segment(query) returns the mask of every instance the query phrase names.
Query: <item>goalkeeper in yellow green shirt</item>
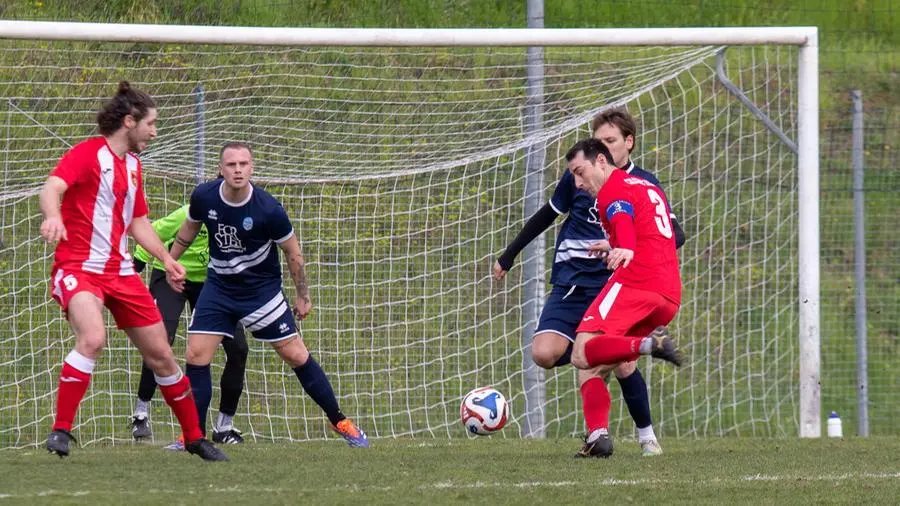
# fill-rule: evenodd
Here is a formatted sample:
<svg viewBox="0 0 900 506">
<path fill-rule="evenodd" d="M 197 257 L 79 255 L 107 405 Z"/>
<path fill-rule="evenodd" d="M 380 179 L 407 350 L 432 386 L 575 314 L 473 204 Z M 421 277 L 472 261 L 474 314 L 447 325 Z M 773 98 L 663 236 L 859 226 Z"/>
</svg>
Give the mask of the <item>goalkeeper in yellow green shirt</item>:
<svg viewBox="0 0 900 506">
<path fill-rule="evenodd" d="M 134 252 L 135 268 L 141 272 L 149 260 L 153 259 L 149 289 L 161 313 L 171 346 L 174 340 L 186 301 L 193 310 L 206 279 L 209 256 L 207 230 L 203 227 L 192 244 L 178 260 L 186 268 L 186 279 L 183 293 L 174 292 L 167 282 L 164 267 L 139 245 Z M 227 358 L 220 382 L 221 394 L 218 417 L 215 423 L 212 440 L 220 444 L 238 444 L 244 442 L 240 432 L 235 429 L 232 422 L 242 392 L 248 349 L 243 327 L 239 323 L 235 330 L 233 339 L 223 339 L 222 344 Z M 143 363 L 138 393 L 138 400 L 132 419 L 132 434 L 135 441 L 150 438 L 152 434 L 149 421 L 149 405 L 157 385 L 152 370 Z M 169 215 L 153 222 L 152 227 L 169 249 L 187 215 L 188 205 L 184 205 Z M 183 450 L 183 442 L 180 438 L 166 448 L 174 450 Z"/>
</svg>

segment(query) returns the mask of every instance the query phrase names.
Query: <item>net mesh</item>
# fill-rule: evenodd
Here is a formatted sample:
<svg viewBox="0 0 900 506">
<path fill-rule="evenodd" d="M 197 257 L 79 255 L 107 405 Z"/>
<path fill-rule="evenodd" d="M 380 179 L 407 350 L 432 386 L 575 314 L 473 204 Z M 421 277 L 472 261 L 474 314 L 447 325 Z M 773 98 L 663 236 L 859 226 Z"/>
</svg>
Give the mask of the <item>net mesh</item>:
<svg viewBox="0 0 900 506">
<path fill-rule="evenodd" d="M 197 179 L 214 177 L 219 145 L 237 139 L 253 144 L 257 182 L 282 201 L 291 216 L 307 260 L 314 311 L 300 326 L 305 342 L 330 377 L 343 409 L 373 436 L 463 436 L 457 403 L 474 386 L 494 385 L 512 401 L 513 420 L 504 437 L 521 436 L 524 404 L 522 328 L 526 326 L 522 271 L 518 266 L 502 283 L 490 280 L 490 265 L 525 223 L 525 155 L 534 148 L 545 151 L 543 203 L 565 170 L 564 153 L 577 139 L 588 136 L 591 116 L 610 107 L 626 107 L 638 120 L 639 132 L 633 159 L 660 179 L 689 239 L 680 252 L 685 301 L 672 327 L 691 358 L 680 371 L 642 361 L 657 431 L 671 436 L 794 434 L 797 426 L 796 159 L 790 151 L 718 83 L 715 73 L 717 47 L 545 49 L 544 126 L 534 132 L 525 129 L 525 49 L 305 49 L 6 42 L 0 54 L 0 119 L 4 184 L 0 199 L 0 299 L 7 310 L 0 318 L 0 448 L 39 445 L 52 422 L 58 370 L 75 340 L 47 290 L 52 251 L 39 240 L 38 189 L 65 149 L 95 133 L 94 114 L 122 78 L 153 94 L 160 109 L 160 136 L 142 157 L 152 217 L 161 217 L 185 203 Z M 301 389 L 292 371 L 265 345 L 253 341 L 236 425 L 252 440 L 320 439 L 329 433 L 327 420 Z M 108 344 L 76 421 L 76 434 L 82 443 L 129 441 L 128 422 L 135 400 L 141 358 L 122 333 L 109 326 Z M 796 50 L 776 46 L 727 50 L 729 77 L 792 139 L 796 131 Z M 549 436 L 572 435 L 583 430 L 574 371 L 566 368 L 546 372 L 545 429 Z M 151 415 L 157 439 L 176 436 L 176 424 L 162 402 L 154 402 Z M 619 395 L 614 391 L 613 429 L 621 436 L 634 431 Z M 221 353 L 214 361 L 214 379 L 221 373 Z M 177 339 L 176 356 L 183 357 L 184 340 Z"/>
</svg>

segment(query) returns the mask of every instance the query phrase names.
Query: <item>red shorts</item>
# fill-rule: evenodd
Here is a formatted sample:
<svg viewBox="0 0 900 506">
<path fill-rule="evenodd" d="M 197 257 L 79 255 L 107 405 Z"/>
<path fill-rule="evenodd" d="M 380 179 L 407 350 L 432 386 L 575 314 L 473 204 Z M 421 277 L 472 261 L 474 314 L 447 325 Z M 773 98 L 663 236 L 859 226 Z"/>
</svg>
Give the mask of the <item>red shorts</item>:
<svg viewBox="0 0 900 506">
<path fill-rule="evenodd" d="M 680 306 L 658 293 L 625 286 L 618 282 L 609 282 L 586 311 L 576 332 L 599 333 L 608 335 L 638 337 L 649 335 L 656 327 L 667 325 L 673 320 Z"/>
<path fill-rule="evenodd" d="M 114 317 L 118 328 L 123 329 L 149 326 L 162 321 L 161 315 L 152 297 L 139 275 L 97 274 L 77 269 L 71 269 L 54 266 L 51 275 L 51 296 L 57 301 L 68 316 L 68 305 L 74 295 L 83 291 L 90 292 L 100 299 Z"/>
</svg>

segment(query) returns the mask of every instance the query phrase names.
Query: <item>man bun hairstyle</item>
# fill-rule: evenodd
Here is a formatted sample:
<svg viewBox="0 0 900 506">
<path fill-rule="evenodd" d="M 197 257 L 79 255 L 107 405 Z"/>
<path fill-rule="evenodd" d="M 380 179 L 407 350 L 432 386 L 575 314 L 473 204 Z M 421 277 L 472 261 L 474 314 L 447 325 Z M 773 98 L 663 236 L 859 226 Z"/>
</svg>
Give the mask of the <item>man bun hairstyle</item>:
<svg viewBox="0 0 900 506">
<path fill-rule="evenodd" d="M 124 80 L 119 83 L 118 91 L 101 109 L 97 114 L 97 120 L 98 130 L 101 135 L 107 136 L 112 134 L 122 127 L 125 117 L 131 115 L 137 123 L 145 117 L 150 109 L 155 109 L 156 105 L 151 96 L 145 92 L 132 87 L 129 82 Z"/>
<path fill-rule="evenodd" d="M 614 109 L 600 113 L 593 118 L 591 126 L 591 131 L 593 135 L 603 124 L 610 124 L 616 126 L 622 134 L 623 140 L 632 135 L 634 142 L 629 152 L 633 151 L 636 145 L 636 133 L 637 129 L 635 120 L 628 112 L 623 109 Z"/>
</svg>

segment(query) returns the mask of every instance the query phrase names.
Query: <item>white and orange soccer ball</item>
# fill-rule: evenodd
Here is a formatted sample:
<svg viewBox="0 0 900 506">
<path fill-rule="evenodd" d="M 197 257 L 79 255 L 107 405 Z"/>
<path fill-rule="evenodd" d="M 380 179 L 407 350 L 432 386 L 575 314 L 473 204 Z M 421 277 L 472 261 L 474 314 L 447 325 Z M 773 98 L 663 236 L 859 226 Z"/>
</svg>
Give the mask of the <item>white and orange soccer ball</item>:
<svg viewBox="0 0 900 506">
<path fill-rule="evenodd" d="M 491 387 L 481 387 L 471 391 L 464 397 L 460 407 L 460 414 L 461 420 L 469 433 L 476 435 L 489 435 L 502 429 L 509 420 L 509 406 L 504 396 L 497 390 Z"/>
</svg>

